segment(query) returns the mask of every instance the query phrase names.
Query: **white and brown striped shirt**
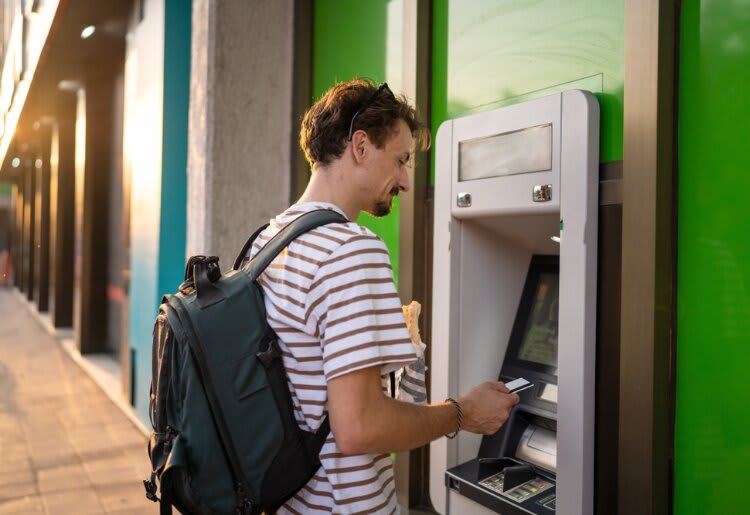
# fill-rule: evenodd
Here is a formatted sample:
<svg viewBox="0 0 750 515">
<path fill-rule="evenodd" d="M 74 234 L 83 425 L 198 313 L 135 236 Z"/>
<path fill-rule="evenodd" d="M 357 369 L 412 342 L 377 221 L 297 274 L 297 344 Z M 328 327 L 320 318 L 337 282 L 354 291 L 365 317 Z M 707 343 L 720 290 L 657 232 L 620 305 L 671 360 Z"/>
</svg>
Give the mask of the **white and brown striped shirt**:
<svg viewBox="0 0 750 515">
<path fill-rule="evenodd" d="M 327 413 L 327 381 L 354 371 L 374 366 L 380 366 L 383 386 L 387 390 L 387 374 L 416 360 L 416 354 L 408 333 L 394 282 L 387 248 L 381 239 L 365 227 L 352 222 L 331 224 L 312 230 L 293 241 L 258 278 L 264 290 L 268 321 L 279 337 L 298 424 L 305 430 L 317 430 Z M 306 486 L 278 511 L 283 514 L 354 513 L 398 513 L 391 460 L 388 454 L 346 456 L 342 455 L 331 432 L 320 454 L 322 466 Z M 248 252 L 249 259 L 281 229 L 302 214 L 315 209 L 331 209 L 344 214 L 333 204 L 315 202 L 296 204 L 274 219 Z"/>
</svg>

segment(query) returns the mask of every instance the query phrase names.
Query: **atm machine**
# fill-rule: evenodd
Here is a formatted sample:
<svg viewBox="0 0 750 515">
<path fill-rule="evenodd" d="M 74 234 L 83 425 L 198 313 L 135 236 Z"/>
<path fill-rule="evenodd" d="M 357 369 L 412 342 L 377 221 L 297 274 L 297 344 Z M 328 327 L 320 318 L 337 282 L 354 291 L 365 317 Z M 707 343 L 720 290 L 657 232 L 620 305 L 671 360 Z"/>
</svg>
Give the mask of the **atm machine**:
<svg viewBox="0 0 750 515">
<path fill-rule="evenodd" d="M 590 92 L 573 90 L 442 123 L 436 141 L 431 393 L 433 401 L 457 397 L 483 381 L 525 378 L 533 383 L 497 434 L 484 437 L 461 431 L 454 440 L 439 439 L 430 446 L 430 494 L 436 511 L 446 514 L 537 514 L 590 515 L 593 511 L 594 469 L 594 400 L 599 139 L 599 106 Z"/>
</svg>

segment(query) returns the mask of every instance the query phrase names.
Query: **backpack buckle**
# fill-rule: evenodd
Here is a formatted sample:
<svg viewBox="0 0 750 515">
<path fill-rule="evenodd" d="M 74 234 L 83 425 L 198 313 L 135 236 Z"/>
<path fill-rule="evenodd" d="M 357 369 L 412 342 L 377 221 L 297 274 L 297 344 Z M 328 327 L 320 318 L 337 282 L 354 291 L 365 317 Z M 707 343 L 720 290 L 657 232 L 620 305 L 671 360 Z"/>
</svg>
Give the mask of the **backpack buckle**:
<svg viewBox="0 0 750 515">
<path fill-rule="evenodd" d="M 275 360 L 281 357 L 281 353 L 279 348 L 277 342 L 275 335 L 268 336 L 268 345 L 267 349 L 256 354 L 257 358 L 261 361 L 265 368 L 269 368 Z"/>
<path fill-rule="evenodd" d="M 151 480 L 145 479 L 143 481 L 144 487 L 146 491 L 146 498 L 154 502 L 158 502 L 159 500 L 156 494 L 156 485 Z"/>
</svg>

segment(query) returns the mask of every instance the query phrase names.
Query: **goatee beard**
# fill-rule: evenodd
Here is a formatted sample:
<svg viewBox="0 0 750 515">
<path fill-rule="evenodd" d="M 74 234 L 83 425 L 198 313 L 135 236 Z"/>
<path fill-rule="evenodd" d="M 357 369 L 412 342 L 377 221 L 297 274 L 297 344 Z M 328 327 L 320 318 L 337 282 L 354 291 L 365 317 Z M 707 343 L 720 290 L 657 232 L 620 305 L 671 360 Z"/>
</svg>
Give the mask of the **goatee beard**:
<svg viewBox="0 0 750 515">
<path fill-rule="evenodd" d="M 399 188 L 395 187 L 390 191 L 390 198 L 386 200 L 382 200 L 376 201 L 372 209 L 368 213 L 376 217 L 383 217 L 387 215 L 391 212 L 393 200 L 399 193 Z"/>
<path fill-rule="evenodd" d="M 372 215 L 376 217 L 383 217 L 389 214 L 391 210 L 392 206 L 392 200 L 387 202 L 385 201 L 377 201 L 374 206 L 370 213 Z"/>
</svg>

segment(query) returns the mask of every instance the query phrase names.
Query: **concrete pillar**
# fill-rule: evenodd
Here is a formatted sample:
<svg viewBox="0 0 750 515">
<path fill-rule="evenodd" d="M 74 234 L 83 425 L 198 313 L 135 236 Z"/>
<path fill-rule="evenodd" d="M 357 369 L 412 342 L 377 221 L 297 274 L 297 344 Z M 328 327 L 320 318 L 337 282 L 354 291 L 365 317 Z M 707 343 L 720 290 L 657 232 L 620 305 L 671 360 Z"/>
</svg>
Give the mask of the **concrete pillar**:
<svg viewBox="0 0 750 515">
<path fill-rule="evenodd" d="M 58 92 L 55 114 L 56 123 L 52 127 L 50 163 L 50 295 L 50 304 L 49 309 L 52 323 L 55 328 L 73 327 L 73 271 L 75 204 L 75 129 L 77 96 L 74 92 Z"/>
<path fill-rule="evenodd" d="M 50 162 L 51 128 L 48 123 L 40 124 L 34 128 L 34 139 L 35 139 L 32 170 L 36 177 L 36 186 L 34 198 L 35 210 L 34 224 L 35 228 L 36 256 L 33 273 L 34 279 L 33 299 L 39 312 L 47 312 L 49 305 L 49 270 L 50 266 L 49 251 L 50 191 Z"/>
<path fill-rule="evenodd" d="M 210 254 L 220 256 L 223 270 L 230 267 L 246 238 L 260 225 L 287 207 L 291 196 L 293 151 L 291 145 L 293 131 L 298 131 L 298 123 L 292 123 L 294 67 L 294 0 L 257 0 L 249 9 L 246 0 L 193 0 L 191 73 L 189 122 L 187 254 Z"/>
</svg>

